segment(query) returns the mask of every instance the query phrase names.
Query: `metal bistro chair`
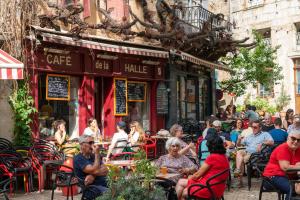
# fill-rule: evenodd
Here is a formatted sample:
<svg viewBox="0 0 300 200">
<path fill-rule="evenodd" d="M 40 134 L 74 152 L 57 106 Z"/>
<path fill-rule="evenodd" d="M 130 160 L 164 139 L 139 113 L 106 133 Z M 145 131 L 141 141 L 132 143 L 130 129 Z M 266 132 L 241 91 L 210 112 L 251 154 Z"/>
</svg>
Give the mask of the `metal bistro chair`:
<svg viewBox="0 0 300 200">
<path fill-rule="evenodd" d="M 73 200 L 73 186 L 79 185 L 78 184 L 78 180 L 75 175 L 73 168 L 62 164 L 52 163 L 47 164 L 52 167 L 54 169 L 52 172 L 52 181 L 53 181 L 52 185 L 52 189 L 51 200 L 55 199 L 54 198 L 54 191 L 56 187 L 67 187 L 67 200 L 69 199 L 69 195 L 71 195 L 71 199 Z"/>
<path fill-rule="evenodd" d="M 263 199 L 262 198 L 262 193 L 266 193 L 275 192 L 278 194 L 278 200 L 283 200 L 284 198 L 284 194 L 278 189 L 274 185 L 269 178 L 262 175 L 262 170 L 264 167 L 263 168 L 258 164 L 254 166 L 255 170 L 258 171 L 259 174 L 262 179 L 262 180 L 259 193 L 259 200 Z"/>
<path fill-rule="evenodd" d="M 210 200 L 215 200 L 224 199 L 223 196 L 219 197 L 216 197 L 212 188 L 213 187 L 218 187 L 218 185 L 225 184 L 226 184 L 227 179 L 228 177 L 226 177 L 226 179 L 219 181 L 215 183 L 210 183 L 214 180 L 223 175 L 227 173 L 227 176 L 229 175 L 229 170 L 231 169 L 226 169 L 221 172 L 213 176 L 207 180 L 205 185 L 199 184 L 193 184 L 188 187 L 188 198 L 189 200 L 196 199 L 194 200 L 203 199 L 195 195 L 198 192 L 203 189 L 207 189 L 210 192 L 211 196 Z M 191 192 L 191 191 L 193 188 L 197 188 L 195 191 Z"/>
<path fill-rule="evenodd" d="M 9 178 L 4 180 L 0 182 L 0 194 L 3 194 L 5 200 L 9 200 L 7 193 L 8 191 L 9 193 L 9 189 L 8 187 L 11 183 L 11 182 L 15 181 L 16 178 L 14 177 L 13 179 L 9 179 Z"/>
<path fill-rule="evenodd" d="M 296 194 L 295 189 L 295 184 L 297 184 L 295 183 L 300 184 L 300 177 L 298 176 L 297 178 L 299 179 L 291 179 L 289 180 L 291 189 L 289 195 L 289 200 L 300 200 L 300 194 Z M 294 169 L 290 170 L 291 169 L 287 170 L 287 173 L 295 173 L 295 172 L 299 173 L 300 171 L 300 169 Z"/>
</svg>

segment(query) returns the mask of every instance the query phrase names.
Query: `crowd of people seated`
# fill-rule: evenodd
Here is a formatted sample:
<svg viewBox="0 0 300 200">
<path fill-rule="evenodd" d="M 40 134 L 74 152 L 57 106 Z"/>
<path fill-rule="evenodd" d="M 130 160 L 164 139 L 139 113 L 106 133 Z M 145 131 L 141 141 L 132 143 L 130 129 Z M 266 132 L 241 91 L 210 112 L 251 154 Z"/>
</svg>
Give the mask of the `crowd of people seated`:
<svg viewBox="0 0 300 200">
<path fill-rule="evenodd" d="M 237 114 L 234 106 L 229 106 L 219 118 L 211 116 L 206 119 L 206 126 L 198 140 L 197 144 L 193 142 L 186 142 L 183 137 L 183 127 L 178 124 L 174 124 L 170 129 L 170 133 L 171 137 L 167 140 L 165 146 L 167 154 L 159 157 L 154 163 L 158 168 L 163 167 L 167 168 L 168 173 L 177 173 L 181 175 L 179 180 L 172 180 L 177 183 L 176 188 L 178 199 L 185 199 L 188 194 L 188 187 L 196 183 L 204 184 L 209 178 L 225 169 L 230 169 L 230 160 L 235 163 L 231 169 L 240 187 L 243 187 L 242 177 L 245 171 L 244 167 L 252 154 L 260 152 L 263 146 L 271 146 L 275 144 L 281 144 L 273 152 L 265 170 L 263 175 L 271 178 L 272 182 L 281 190 L 285 193 L 289 192 L 288 180 L 284 179 L 286 169 L 295 166 L 300 165 L 300 116 L 296 115 L 289 108 L 283 121 L 281 118 L 272 119 L 271 115 L 266 114 L 262 120 L 251 106 L 247 106 L 244 115 Z M 99 185 L 99 193 L 104 192 L 107 188 L 105 177 L 107 174 L 107 170 L 99 156 L 99 145 L 94 145 L 95 138 L 102 138 L 96 119 L 92 118 L 88 122 L 88 126 L 85 130 L 83 135 L 79 138 L 80 148 L 80 152 L 74 159 L 74 167 L 76 174 L 85 181 L 86 184 L 94 184 Z M 113 136 L 105 158 L 106 162 L 110 160 L 111 156 L 122 152 L 124 146 L 131 146 L 134 152 L 140 148 L 136 145 L 144 142 L 146 138 L 145 132 L 141 124 L 136 121 L 127 124 L 120 120 L 116 125 L 116 132 Z M 65 122 L 61 121 L 56 124 L 55 138 L 58 145 L 62 145 L 66 140 Z M 220 198 L 225 190 L 225 183 L 211 189 Z M 211 198 L 210 193 L 206 188 L 195 193 L 196 196 L 202 198 Z M 230 119 L 235 120 L 229 130 L 222 128 L 222 119 Z M 224 174 L 218 178 L 221 179 L 227 178 L 230 174 Z M 300 186 L 296 186 L 297 191 L 300 190 Z M 235 155 L 234 159 L 231 155 Z"/>
</svg>

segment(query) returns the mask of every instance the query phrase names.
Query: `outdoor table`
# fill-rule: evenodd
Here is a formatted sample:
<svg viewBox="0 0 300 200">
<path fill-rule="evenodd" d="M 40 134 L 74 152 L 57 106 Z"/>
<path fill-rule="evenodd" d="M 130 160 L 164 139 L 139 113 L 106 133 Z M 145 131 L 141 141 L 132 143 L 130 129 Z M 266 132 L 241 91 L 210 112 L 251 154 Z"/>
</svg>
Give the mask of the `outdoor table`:
<svg viewBox="0 0 300 200">
<path fill-rule="evenodd" d="M 181 176 L 181 174 L 175 173 L 169 173 L 165 174 L 159 173 L 156 175 L 156 177 L 163 178 L 171 180 L 176 180 L 177 179 L 178 180 Z"/>
<path fill-rule="evenodd" d="M 135 165 L 134 160 L 111 160 L 113 161 L 109 161 L 104 164 L 110 165 L 122 167 L 134 166 Z"/>
</svg>

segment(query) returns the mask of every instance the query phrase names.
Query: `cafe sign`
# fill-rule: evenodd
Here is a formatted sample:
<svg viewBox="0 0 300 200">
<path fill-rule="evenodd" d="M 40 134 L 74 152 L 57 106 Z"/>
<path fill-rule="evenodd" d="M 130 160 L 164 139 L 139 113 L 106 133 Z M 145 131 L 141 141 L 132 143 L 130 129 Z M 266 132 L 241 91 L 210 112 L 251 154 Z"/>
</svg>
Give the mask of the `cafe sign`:
<svg viewBox="0 0 300 200">
<path fill-rule="evenodd" d="M 39 61 L 38 68 L 40 68 L 50 70 L 69 71 L 71 72 L 82 71 L 80 67 L 80 57 L 81 57 L 79 53 L 73 53 L 70 51 L 59 49 L 44 48 L 44 49 L 43 53 L 38 53 L 38 58 L 39 56 L 38 63 Z"/>
<path fill-rule="evenodd" d="M 106 74 L 111 74 L 113 69 L 113 62 L 110 60 L 106 60 L 98 59 L 96 61 L 95 59 L 95 64 L 94 71 L 97 73 L 104 74 L 108 73 Z"/>
</svg>

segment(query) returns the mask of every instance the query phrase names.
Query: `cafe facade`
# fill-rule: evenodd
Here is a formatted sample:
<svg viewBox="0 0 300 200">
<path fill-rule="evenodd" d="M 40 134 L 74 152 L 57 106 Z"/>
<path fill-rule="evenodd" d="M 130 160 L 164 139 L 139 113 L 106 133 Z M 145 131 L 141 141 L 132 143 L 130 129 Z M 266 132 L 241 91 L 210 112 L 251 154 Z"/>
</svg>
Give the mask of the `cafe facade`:
<svg viewBox="0 0 300 200">
<path fill-rule="evenodd" d="M 28 38 L 26 70 L 29 74 L 32 93 L 38 113 L 33 129 L 36 136 L 47 135 L 51 134 L 52 125 L 55 120 L 62 119 L 66 122 L 67 132 L 71 138 L 75 138 L 82 134 L 87 125 L 87 120 L 92 117 L 96 118 L 105 137 L 111 138 L 115 131 L 115 124 L 121 120 L 126 122 L 139 121 L 145 129 L 155 132 L 165 127 L 165 117 L 168 112 L 168 101 L 164 84 L 166 63 L 168 62 L 169 52 L 159 48 L 125 42 L 118 42 L 110 40 L 88 37 L 76 41 L 68 34 L 40 28 L 36 28 L 36 38 Z"/>
<path fill-rule="evenodd" d="M 184 123 L 188 121 L 196 123 L 204 121 L 206 116 L 214 115 L 216 112 L 216 83 L 215 72 L 218 70 L 229 72 L 229 68 L 223 65 L 204 60 L 184 52 L 176 50 L 170 51 L 170 57 L 166 72 L 166 81 L 169 93 L 169 113 L 166 119 L 166 127 L 169 128 L 175 123 Z"/>
</svg>

